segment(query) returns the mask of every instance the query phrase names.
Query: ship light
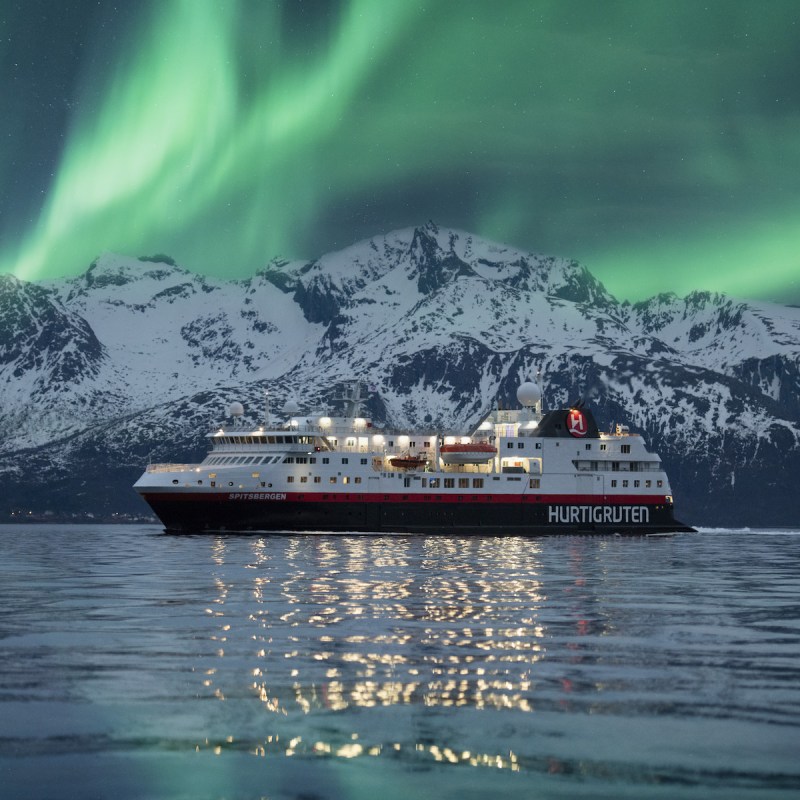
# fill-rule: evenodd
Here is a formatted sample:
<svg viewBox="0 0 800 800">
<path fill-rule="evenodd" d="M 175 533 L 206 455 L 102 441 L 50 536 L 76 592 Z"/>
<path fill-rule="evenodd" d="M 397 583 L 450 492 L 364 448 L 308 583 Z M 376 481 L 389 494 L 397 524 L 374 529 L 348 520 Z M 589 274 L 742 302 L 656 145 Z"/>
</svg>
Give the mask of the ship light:
<svg viewBox="0 0 800 800">
<path fill-rule="evenodd" d="M 450 445 L 455 444 L 456 440 L 454 436 L 446 436 L 444 440 L 444 444 L 446 445 Z"/>
<path fill-rule="evenodd" d="M 462 444 L 468 444 L 472 443 L 470 437 L 464 436 L 465 437 L 461 437 L 460 442 Z"/>
<path fill-rule="evenodd" d="M 398 443 L 400 447 L 404 447 L 408 445 L 409 443 L 409 436 L 407 435 L 402 435 L 398 437 Z"/>
<path fill-rule="evenodd" d="M 364 427 L 366 424 L 366 420 L 363 418 L 355 418 L 354 421 L 354 426 L 357 428 Z"/>
<path fill-rule="evenodd" d="M 488 420 L 484 420 L 479 427 L 480 430 L 491 430 L 492 426 L 492 423 Z"/>
<path fill-rule="evenodd" d="M 380 446 L 384 443 L 384 439 L 383 435 L 379 434 L 375 434 L 372 438 L 373 444 L 376 446 Z"/>
<path fill-rule="evenodd" d="M 293 418 L 294 419 L 291 419 L 289 425 L 293 428 L 298 428 L 299 426 L 299 422 L 297 419 Z"/>
<path fill-rule="evenodd" d="M 533 429 L 538 427 L 538 422 L 535 420 L 531 420 L 526 424 L 525 428 L 528 429 Z"/>
<path fill-rule="evenodd" d="M 324 416 L 319 419 L 319 423 L 320 427 L 325 428 L 329 427 L 331 425 L 331 421 L 330 417 Z"/>
</svg>

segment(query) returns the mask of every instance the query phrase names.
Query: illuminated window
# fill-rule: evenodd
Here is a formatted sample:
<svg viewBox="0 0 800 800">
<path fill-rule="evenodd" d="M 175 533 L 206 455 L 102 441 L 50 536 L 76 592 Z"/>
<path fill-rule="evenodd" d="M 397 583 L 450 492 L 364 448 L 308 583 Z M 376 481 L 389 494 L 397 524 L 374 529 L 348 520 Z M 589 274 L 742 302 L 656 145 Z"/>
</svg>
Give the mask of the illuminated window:
<svg viewBox="0 0 800 800">
<path fill-rule="evenodd" d="M 540 479 L 538 478 L 534 478 L 530 479 L 530 488 L 532 488 L 536 489 L 540 488 Z"/>
<path fill-rule="evenodd" d="M 357 476 L 357 477 L 354 478 L 354 483 L 359 484 L 362 482 L 362 478 Z"/>
<path fill-rule="evenodd" d="M 329 479 L 329 483 L 333 484 L 337 483 L 337 479 L 335 476 L 331 476 Z"/>
</svg>

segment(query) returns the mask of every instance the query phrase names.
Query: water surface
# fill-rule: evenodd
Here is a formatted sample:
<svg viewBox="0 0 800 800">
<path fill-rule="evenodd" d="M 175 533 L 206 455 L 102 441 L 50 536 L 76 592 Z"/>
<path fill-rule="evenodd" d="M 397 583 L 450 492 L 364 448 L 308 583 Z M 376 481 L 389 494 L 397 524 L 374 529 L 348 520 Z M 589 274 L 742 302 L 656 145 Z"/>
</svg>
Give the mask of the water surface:
<svg viewBox="0 0 800 800">
<path fill-rule="evenodd" d="M 371 798 L 788 798 L 800 795 L 800 531 L 717 531 L 667 537 L 518 538 L 406 536 L 165 536 L 155 526 L 0 526 L 0 795 L 11 798 Z"/>
</svg>

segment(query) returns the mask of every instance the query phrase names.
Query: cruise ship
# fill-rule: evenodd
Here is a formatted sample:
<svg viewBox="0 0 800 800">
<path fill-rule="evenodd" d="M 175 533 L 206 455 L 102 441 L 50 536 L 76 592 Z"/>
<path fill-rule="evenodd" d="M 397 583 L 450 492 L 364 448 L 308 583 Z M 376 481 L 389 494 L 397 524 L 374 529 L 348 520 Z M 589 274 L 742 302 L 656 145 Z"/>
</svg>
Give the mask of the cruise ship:
<svg viewBox="0 0 800 800">
<path fill-rule="evenodd" d="M 209 455 L 199 464 L 150 464 L 134 486 L 170 533 L 294 532 L 436 534 L 537 536 L 552 534 L 638 534 L 688 532 L 695 530 L 674 518 L 672 488 L 658 456 L 648 450 L 642 437 L 621 424 L 601 433 L 590 409 L 580 404 L 543 413 L 538 382 L 526 380 L 517 391 L 519 409 L 492 409 L 471 434 L 460 436 L 430 430 L 402 432 L 379 428 L 363 415 L 363 386 L 355 381 L 342 397 L 341 417 L 319 412 L 303 414 L 297 404 L 287 403 L 279 422 L 266 409 L 264 424 L 248 422 L 239 402 L 228 409 L 232 422 L 211 431 Z"/>
</svg>

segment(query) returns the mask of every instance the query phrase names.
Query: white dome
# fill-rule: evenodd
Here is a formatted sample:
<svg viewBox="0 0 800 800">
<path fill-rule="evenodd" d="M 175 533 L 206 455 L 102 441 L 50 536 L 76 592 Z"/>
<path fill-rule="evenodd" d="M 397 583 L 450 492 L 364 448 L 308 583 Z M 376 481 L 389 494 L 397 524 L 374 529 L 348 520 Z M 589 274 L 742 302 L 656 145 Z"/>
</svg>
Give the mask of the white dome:
<svg viewBox="0 0 800 800">
<path fill-rule="evenodd" d="M 301 409 L 298 403 L 292 399 L 287 400 L 282 409 L 283 413 L 288 415 L 295 414 L 299 413 Z"/>
<path fill-rule="evenodd" d="M 239 402 L 232 402 L 228 408 L 228 415 L 235 417 L 241 417 L 244 413 L 244 409 L 243 405 Z"/>
<path fill-rule="evenodd" d="M 526 381 L 519 386 L 517 392 L 517 401 L 524 407 L 531 407 L 535 405 L 540 401 L 542 396 L 541 389 L 535 381 Z"/>
</svg>

